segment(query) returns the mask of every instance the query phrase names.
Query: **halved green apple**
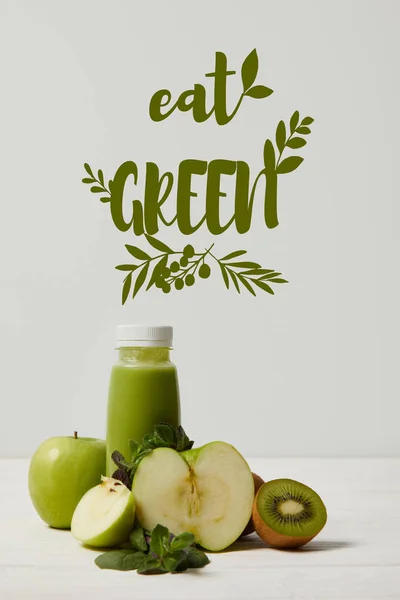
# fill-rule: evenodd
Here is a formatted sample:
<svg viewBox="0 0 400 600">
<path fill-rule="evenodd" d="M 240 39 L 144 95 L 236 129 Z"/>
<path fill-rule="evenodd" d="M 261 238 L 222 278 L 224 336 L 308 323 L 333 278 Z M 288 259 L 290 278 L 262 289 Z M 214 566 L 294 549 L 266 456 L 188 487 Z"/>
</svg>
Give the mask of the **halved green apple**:
<svg viewBox="0 0 400 600">
<path fill-rule="evenodd" d="M 79 502 L 72 517 L 71 530 L 72 535 L 84 544 L 95 547 L 112 547 L 127 541 L 133 528 L 135 513 L 135 504 L 134 497 L 130 490 L 118 480 L 107 477 L 102 477 L 102 482 L 88 491 Z"/>
<path fill-rule="evenodd" d="M 251 515 L 254 496 L 254 484 L 252 474 L 246 461 L 234 447 L 224 442 L 212 442 L 201 447 L 179 453 L 170 448 L 157 448 L 140 462 L 133 481 L 132 490 L 135 498 L 137 519 L 144 528 L 151 529 L 158 524 L 164 525 L 176 535 L 187 531 L 194 534 L 196 542 L 206 549 L 216 551 L 224 549 L 236 540 L 245 528 Z"/>
</svg>

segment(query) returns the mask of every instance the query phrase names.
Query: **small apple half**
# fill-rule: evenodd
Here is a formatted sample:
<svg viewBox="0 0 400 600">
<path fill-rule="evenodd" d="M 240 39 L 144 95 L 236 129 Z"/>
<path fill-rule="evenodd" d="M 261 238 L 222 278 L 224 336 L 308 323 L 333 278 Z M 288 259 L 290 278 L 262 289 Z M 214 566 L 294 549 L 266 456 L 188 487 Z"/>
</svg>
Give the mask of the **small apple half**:
<svg viewBox="0 0 400 600">
<path fill-rule="evenodd" d="M 251 515 L 254 496 L 254 485 L 252 473 L 246 461 L 234 447 L 224 442 L 212 442 L 201 447 L 179 453 L 170 448 L 157 448 L 140 462 L 133 481 L 132 490 L 135 498 L 137 519 L 144 528 L 153 529 L 158 523 L 168 527 L 170 531 L 176 535 L 187 531 L 194 534 L 196 542 L 206 549 L 216 551 L 224 549 L 237 539 L 247 524 Z"/>
<path fill-rule="evenodd" d="M 135 513 L 135 503 L 133 495 L 129 489 L 118 480 L 107 477 L 102 477 L 102 482 L 88 491 L 79 502 L 72 517 L 71 532 L 75 538 L 86 545 L 96 547 L 112 547 L 127 541 L 133 528 Z"/>
</svg>

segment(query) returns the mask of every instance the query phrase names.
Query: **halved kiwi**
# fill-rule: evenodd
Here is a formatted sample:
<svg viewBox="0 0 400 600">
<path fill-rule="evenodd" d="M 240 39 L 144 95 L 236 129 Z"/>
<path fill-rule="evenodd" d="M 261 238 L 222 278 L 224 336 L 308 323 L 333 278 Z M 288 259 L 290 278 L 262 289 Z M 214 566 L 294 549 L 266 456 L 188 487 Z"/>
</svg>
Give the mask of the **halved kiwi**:
<svg viewBox="0 0 400 600">
<path fill-rule="evenodd" d="M 253 506 L 252 518 L 256 531 L 261 538 L 272 546 L 280 548 L 297 548 L 307 543 L 319 533 L 325 525 L 327 518 L 326 508 L 318 494 L 306 485 L 290 479 L 278 479 L 263 484 L 258 491 Z"/>
</svg>

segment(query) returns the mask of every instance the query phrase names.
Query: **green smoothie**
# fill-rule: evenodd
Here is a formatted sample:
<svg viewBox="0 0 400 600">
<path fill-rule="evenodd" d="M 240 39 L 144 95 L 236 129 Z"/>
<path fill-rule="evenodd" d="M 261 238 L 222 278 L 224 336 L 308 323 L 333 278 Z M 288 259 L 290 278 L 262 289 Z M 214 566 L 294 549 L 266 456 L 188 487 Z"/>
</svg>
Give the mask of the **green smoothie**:
<svg viewBox="0 0 400 600">
<path fill-rule="evenodd" d="M 111 476 L 116 467 L 111 458 L 112 451 L 117 450 L 127 459 L 131 460 L 131 452 L 129 446 L 130 438 L 140 442 L 144 435 L 152 432 L 155 424 L 163 421 L 175 426 L 180 425 L 180 406 L 178 381 L 176 368 L 170 360 L 169 354 L 170 350 L 166 347 L 153 347 L 119 347 L 119 360 L 112 370 L 109 388 L 106 443 L 107 447 L 107 476 Z M 125 344 L 144 343 L 148 340 L 139 339 L 130 341 L 124 340 Z M 162 340 L 153 340 L 153 343 L 168 343 Z"/>
</svg>

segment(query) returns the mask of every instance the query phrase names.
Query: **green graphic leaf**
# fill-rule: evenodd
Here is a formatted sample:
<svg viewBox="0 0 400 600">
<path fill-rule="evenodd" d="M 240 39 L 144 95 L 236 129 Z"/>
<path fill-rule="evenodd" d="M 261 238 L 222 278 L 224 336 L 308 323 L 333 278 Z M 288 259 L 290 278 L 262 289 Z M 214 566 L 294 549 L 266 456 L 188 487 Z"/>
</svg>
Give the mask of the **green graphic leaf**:
<svg viewBox="0 0 400 600">
<path fill-rule="evenodd" d="M 256 49 L 253 49 L 243 62 L 241 71 L 241 75 L 243 87 L 244 91 L 248 90 L 254 82 L 256 78 L 258 70 L 258 57 Z"/>
<path fill-rule="evenodd" d="M 240 289 L 237 278 L 236 274 L 231 270 L 229 268 L 228 272 L 231 277 L 232 280 L 238 293 L 240 294 Z"/>
<path fill-rule="evenodd" d="M 269 279 L 270 282 L 279 283 L 288 283 L 288 281 L 284 279 L 280 278 L 273 278 Z"/>
<path fill-rule="evenodd" d="M 303 147 L 307 143 L 305 139 L 299 137 L 295 137 L 293 138 L 287 142 L 286 146 L 292 149 L 297 149 Z"/>
<path fill-rule="evenodd" d="M 233 267 L 231 266 L 238 267 L 239 267 L 247 269 L 253 269 L 261 267 L 261 265 L 257 263 L 249 261 L 245 261 L 247 262 L 240 262 L 230 263 L 226 266 Z"/>
<path fill-rule="evenodd" d="M 223 278 L 226 288 L 229 289 L 229 279 L 227 271 L 224 265 L 220 262 L 219 263 L 219 264 Z"/>
<path fill-rule="evenodd" d="M 143 285 L 145 281 L 149 267 L 149 263 L 147 262 L 143 267 L 138 275 L 136 280 L 132 297 L 132 299 L 135 298 L 135 297 Z"/>
<path fill-rule="evenodd" d="M 263 153 L 264 163 L 265 167 L 275 168 L 276 159 L 275 154 L 275 150 L 271 140 L 267 139 L 264 145 L 264 149 Z"/>
<path fill-rule="evenodd" d="M 247 96 L 258 99 L 262 99 L 267 97 L 271 95 L 273 92 L 273 90 L 263 85 L 258 85 L 249 89 L 245 94 Z"/>
<path fill-rule="evenodd" d="M 122 292 L 122 304 L 124 305 L 129 295 L 132 281 L 132 273 L 129 273 L 124 282 Z"/>
<path fill-rule="evenodd" d="M 112 188 L 113 182 L 112 180 L 109 180 L 108 185 L 108 189 L 109 187 L 110 192 L 112 192 Z"/>
<path fill-rule="evenodd" d="M 162 252 L 165 253 L 173 253 L 173 250 L 165 244 L 159 240 L 147 234 L 145 234 L 146 239 L 151 246 L 157 250 Z"/>
<path fill-rule="evenodd" d="M 111 198 L 109 197 L 104 197 L 100 198 L 100 201 L 103 203 L 107 203 L 111 201 Z"/>
<path fill-rule="evenodd" d="M 255 279 L 253 282 L 255 284 L 263 290 L 271 294 L 272 295 L 274 295 L 274 292 L 272 288 L 267 284 L 263 281 Z"/>
<path fill-rule="evenodd" d="M 150 289 L 156 282 L 158 277 L 163 273 L 168 261 L 168 255 L 164 255 L 156 265 L 153 270 L 153 272 L 148 285 L 146 289 L 146 291 Z"/>
<path fill-rule="evenodd" d="M 281 120 L 278 124 L 276 131 L 276 143 L 279 150 L 281 154 L 285 146 L 286 138 L 286 128 L 285 124 L 283 120 Z"/>
<path fill-rule="evenodd" d="M 83 177 L 82 182 L 86 184 L 94 183 L 96 180 L 92 178 L 84 178 Z"/>
<path fill-rule="evenodd" d="M 98 172 L 98 180 L 103 187 L 104 187 L 104 177 L 103 173 L 101 169 L 99 169 Z"/>
<path fill-rule="evenodd" d="M 85 169 L 90 176 L 94 179 L 95 179 L 94 175 L 88 163 L 85 163 L 84 166 Z"/>
<path fill-rule="evenodd" d="M 314 121 L 314 119 L 308 116 L 309 117 L 306 117 L 302 120 L 301 125 L 309 125 L 313 123 Z"/>
<path fill-rule="evenodd" d="M 131 255 L 139 260 L 149 260 L 150 256 L 145 252 L 136 246 L 126 245 L 125 247 Z"/>
<path fill-rule="evenodd" d="M 230 259 L 235 258 L 242 255 L 247 253 L 247 251 L 245 250 L 240 250 L 231 253 L 227 255 L 221 259 L 219 260 L 225 261 Z"/>
<path fill-rule="evenodd" d="M 90 191 L 93 193 L 104 193 L 104 189 L 102 187 L 96 186 L 94 186 L 90 188 Z"/>
<path fill-rule="evenodd" d="M 310 128 L 309 127 L 305 127 L 301 126 L 297 128 L 297 133 L 304 135 L 310 134 L 311 132 Z"/>
<path fill-rule="evenodd" d="M 299 120 L 299 111 L 295 111 L 292 116 L 290 120 L 290 133 L 293 134 L 298 124 Z"/>
<path fill-rule="evenodd" d="M 124 271 L 133 271 L 137 269 L 138 267 L 137 265 L 121 264 L 122 265 L 118 265 L 114 268 L 117 270 Z"/>
<path fill-rule="evenodd" d="M 274 277 L 281 275 L 281 273 L 272 271 L 274 272 L 272 272 L 270 273 L 261 277 L 259 277 L 259 280 L 268 280 Z"/>
<path fill-rule="evenodd" d="M 274 273 L 273 272 L 272 270 L 257 268 L 255 269 L 247 270 L 242 272 L 243 275 L 254 275 L 259 276 L 270 273 Z"/>
<path fill-rule="evenodd" d="M 289 157 L 283 160 L 278 166 L 276 170 L 277 174 L 280 174 L 289 173 L 295 170 L 302 163 L 304 159 L 302 157 L 296 156 L 292 156 L 294 157 Z"/>
<path fill-rule="evenodd" d="M 254 296 L 256 296 L 256 294 L 251 286 L 251 285 L 247 279 L 240 274 L 237 274 L 238 277 L 240 281 L 247 290 Z"/>
</svg>

